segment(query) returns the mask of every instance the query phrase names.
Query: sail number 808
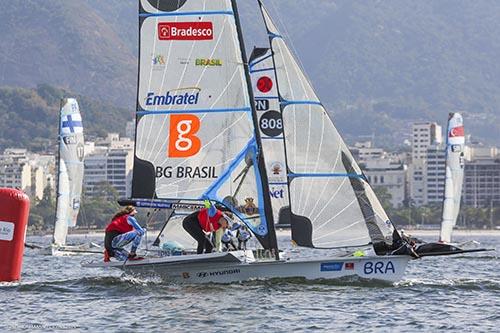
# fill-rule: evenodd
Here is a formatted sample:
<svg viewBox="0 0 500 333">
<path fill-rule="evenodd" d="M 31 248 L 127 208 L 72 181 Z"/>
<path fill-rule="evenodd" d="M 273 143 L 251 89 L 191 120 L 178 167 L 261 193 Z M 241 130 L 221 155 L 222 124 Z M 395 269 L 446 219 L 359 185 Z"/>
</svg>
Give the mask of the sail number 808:
<svg viewBox="0 0 500 333">
<path fill-rule="evenodd" d="M 278 111 L 267 111 L 260 117 L 259 126 L 262 133 L 266 135 L 271 137 L 275 137 L 281 135 L 283 131 L 283 121 L 281 115 Z"/>
</svg>

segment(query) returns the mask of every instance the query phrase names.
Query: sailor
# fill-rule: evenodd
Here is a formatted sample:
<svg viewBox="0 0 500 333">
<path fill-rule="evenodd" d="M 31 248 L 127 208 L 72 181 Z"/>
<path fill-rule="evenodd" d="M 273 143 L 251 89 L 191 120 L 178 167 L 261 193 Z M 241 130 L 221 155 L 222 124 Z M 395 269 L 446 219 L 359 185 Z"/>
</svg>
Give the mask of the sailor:
<svg viewBox="0 0 500 333">
<path fill-rule="evenodd" d="M 145 231 L 138 223 L 134 216 L 137 212 L 134 206 L 127 206 L 114 215 L 111 222 L 105 229 L 105 244 L 104 261 L 108 261 L 111 256 L 121 261 L 132 260 L 144 259 L 137 256 L 136 251 L 140 244 L 142 237 L 145 233 Z M 124 247 L 131 243 L 132 245 L 130 253 L 125 250 Z"/>
<path fill-rule="evenodd" d="M 228 227 L 228 220 L 221 211 L 214 206 L 208 203 L 206 207 L 187 216 L 183 221 L 183 228 L 198 242 L 197 251 L 198 254 L 211 252 L 215 246 L 216 251 L 221 251 L 221 241 L 223 233 Z M 213 241 L 208 237 L 212 232 L 215 236 Z"/>
</svg>

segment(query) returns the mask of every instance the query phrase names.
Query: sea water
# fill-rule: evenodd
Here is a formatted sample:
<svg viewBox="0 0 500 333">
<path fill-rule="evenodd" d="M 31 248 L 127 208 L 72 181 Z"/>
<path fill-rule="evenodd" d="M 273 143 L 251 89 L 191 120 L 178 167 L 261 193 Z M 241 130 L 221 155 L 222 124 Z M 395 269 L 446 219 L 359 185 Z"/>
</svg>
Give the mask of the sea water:
<svg viewBox="0 0 500 333">
<path fill-rule="evenodd" d="M 500 263 L 494 252 L 442 257 L 427 258 L 410 262 L 403 280 L 393 285 L 372 282 L 350 281 L 307 282 L 299 279 L 256 281 L 226 285 L 215 284 L 189 285 L 166 283 L 157 278 L 141 279 L 129 277 L 118 270 L 88 269 L 80 266 L 81 261 L 101 257 L 97 256 L 53 257 L 40 255 L 38 251 L 26 249 L 21 283 L 0 283 L 0 332 L 24 331 L 59 332 L 102 332 L 308 332 L 317 331 L 368 332 L 372 331 L 393 332 L 428 332 L 440 330 L 459 332 L 498 332 L 500 328 Z M 483 246 L 500 249 L 500 236 L 477 236 Z M 471 237 L 456 237 L 456 241 L 465 241 Z M 281 247 L 287 247 L 285 239 L 280 239 Z M 41 240 L 29 237 L 28 242 Z M 97 237 L 90 240 L 103 241 Z M 51 239 L 43 238 L 48 243 Z"/>
</svg>

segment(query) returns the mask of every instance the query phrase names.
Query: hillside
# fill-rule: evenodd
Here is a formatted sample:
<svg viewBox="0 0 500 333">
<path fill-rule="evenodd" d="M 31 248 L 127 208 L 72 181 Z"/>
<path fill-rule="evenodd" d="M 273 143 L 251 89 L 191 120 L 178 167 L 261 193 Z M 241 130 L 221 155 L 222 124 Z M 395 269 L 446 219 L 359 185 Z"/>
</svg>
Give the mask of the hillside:
<svg viewBox="0 0 500 333">
<path fill-rule="evenodd" d="M 16 88 L 0 88 L 0 151 L 9 147 L 24 147 L 34 151 L 55 150 L 57 141 L 60 98 L 65 97 L 76 97 L 78 101 L 82 115 L 86 138 L 98 136 L 103 137 L 109 132 L 116 132 L 124 134 L 125 122 L 131 120 L 133 116 L 132 111 L 119 108 L 94 100 L 46 85 L 40 85 L 36 89 Z"/>
<path fill-rule="evenodd" d="M 436 121 L 445 126 L 448 111 L 459 111 L 464 113 L 468 133 L 479 139 L 500 144 L 500 48 L 500 2 L 492 0 L 423 0 L 418 2 L 406 0 L 364 1 L 358 0 L 264 0 L 273 17 L 299 58 L 322 100 L 328 107 L 343 135 L 350 139 L 362 135 L 376 134 L 378 143 L 389 145 L 399 144 L 408 136 L 409 122 L 420 120 Z M 0 32 L 0 86 L 36 87 L 39 83 L 46 83 L 132 110 L 135 106 L 137 37 L 137 0 L 74 0 L 14 1 L 0 0 Z M 265 46 L 266 35 L 254 1 L 240 0 L 239 5 L 248 52 L 254 45 Z"/>
</svg>

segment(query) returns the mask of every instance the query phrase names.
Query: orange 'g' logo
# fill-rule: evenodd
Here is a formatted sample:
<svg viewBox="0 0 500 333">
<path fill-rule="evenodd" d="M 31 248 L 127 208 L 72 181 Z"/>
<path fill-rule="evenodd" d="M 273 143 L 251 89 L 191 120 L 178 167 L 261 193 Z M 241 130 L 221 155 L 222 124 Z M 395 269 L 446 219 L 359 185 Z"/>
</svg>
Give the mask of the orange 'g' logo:
<svg viewBox="0 0 500 333">
<path fill-rule="evenodd" d="M 200 128 L 200 120 L 197 116 L 190 114 L 172 114 L 170 117 L 170 124 L 169 139 L 168 156 L 176 158 L 189 157 L 198 153 L 201 148 L 201 140 L 195 135 Z"/>
</svg>

